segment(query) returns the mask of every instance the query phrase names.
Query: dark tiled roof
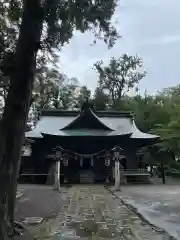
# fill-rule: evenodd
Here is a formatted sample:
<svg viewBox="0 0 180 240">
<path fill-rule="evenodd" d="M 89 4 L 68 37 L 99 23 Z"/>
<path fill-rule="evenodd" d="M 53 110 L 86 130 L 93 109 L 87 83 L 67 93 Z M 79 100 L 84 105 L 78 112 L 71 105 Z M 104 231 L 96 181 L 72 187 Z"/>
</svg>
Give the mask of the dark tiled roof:
<svg viewBox="0 0 180 240">
<path fill-rule="evenodd" d="M 86 124 L 85 118 L 80 122 L 84 124 L 76 124 L 77 119 L 81 119 L 82 120 L 81 116 L 82 112 L 77 110 L 75 111 L 67 111 L 61 110 L 47 109 L 42 111 L 41 117 L 36 126 L 32 131 L 26 133 L 26 137 L 39 138 L 43 137 L 43 133 L 45 134 L 61 136 L 113 136 L 128 135 L 132 138 L 141 139 L 146 139 L 157 138 L 158 136 L 147 134 L 140 131 L 136 126 L 134 121 L 132 112 L 107 111 L 99 111 L 93 112 L 91 109 L 90 111 L 86 109 L 85 116 L 90 113 L 91 117 L 91 120 L 95 120 L 92 118 L 97 118 L 96 123 L 98 120 L 100 124 L 93 128 L 93 127 L 89 128 Z M 107 129 L 103 128 L 103 126 L 107 126 Z M 70 128 L 67 127 L 70 126 Z"/>
<path fill-rule="evenodd" d="M 76 115 L 80 114 L 80 110 L 69 110 L 53 109 L 43 109 L 41 112 L 41 116 L 72 116 L 78 116 Z M 105 111 L 95 111 L 94 113 L 99 117 L 131 117 L 131 118 L 133 117 L 133 113 L 129 111 L 112 111 L 109 110 Z"/>
</svg>

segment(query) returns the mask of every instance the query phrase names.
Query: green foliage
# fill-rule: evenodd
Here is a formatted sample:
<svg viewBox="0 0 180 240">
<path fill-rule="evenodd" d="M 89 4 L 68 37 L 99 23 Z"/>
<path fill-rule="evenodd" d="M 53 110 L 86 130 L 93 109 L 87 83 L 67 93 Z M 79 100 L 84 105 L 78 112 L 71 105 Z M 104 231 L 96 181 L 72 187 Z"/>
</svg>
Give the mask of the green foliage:
<svg viewBox="0 0 180 240">
<path fill-rule="evenodd" d="M 93 102 L 95 106 L 96 110 L 105 110 L 107 107 L 109 100 L 109 98 L 107 94 L 102 91 L 98 86 L 95 90 Z"/>
<path fill-rule="evenodd" d="M 161 151 L 170 151 L 174 152 L 175 155 L 178 156 L 180 155 L 180 109 L 179 100 L 180 102 L 179 87 L 178 85 L 177 88 L 175 87 L 167 89 L 166 90 L 162 92 L 160 96 L 163 96 L 163 102 L 161 103 L 161 107 L 165 113 L 167 117 L 166 118 L 164 117 L 162 122 L 156 123 L 156 124 L 152 130 L 152 132 L 154 132 L 159 135 L 163 141 L 159 144 L 159 147 Z"/>
<path fill-rule="evenodd" d="M 105 67 L 103 61 L 100 61 L 94 64 L 95 70 L 98 72 L 99 76 L 99 83 L 98 81 L 99 88 L 108 93 L 111 99 L 113 107 L 116 108 L 122 101 L 125 95 L 130 89 L 134 88 L 145 75 L 146 73 L 142 68 L 142 60 L 137 56 L 128 56 L 127 54 L 123 54 L 120 58 L 116 59 L 113 56 L 110 60 L 109 64 Z"/>
<path fill-rule="evenodd" d="M 44 41 L 52 47 L 57 47 L 66 43 L 72 38 L 75 29 L 80 31 L 84 33 L 86 31 L 93 31 L 96 38 L 104 39 L 105 44 L 106 42 L 110 48 L 114 45 L 116 39 L 119 37 L 117 31 L 111 23 L 111 18 L 115 10 L 117 4 L 116 0 L 98 0 L 93 1 L 89 0 L 83 0 L 69 1 L 61 0 L 63 1 L 55 0 L 46 0 L 44 6 L 45 21 L 47 25 L 47 36 Z"/>
<path fill-rule="evenodd" d="M 83 103 L 87 100 L 89 100 L 91 97 L 91 92 L 86 86 L 82 86 L 81 88 L 80 86 L 79 92 L 77 98 L 77 107 L 81 107 Z"/>
<path fill-rule="evenodd" d="M 39 51 L 37 58 L 37 72 L 35 80 L 32 102 L 32 106 L 36 109 L 47 107 L 62 107 L 67 109 L 71 106 L 81 106 L 82 100 L 79 93 L 78 99 L 72 104 L 69 102 L 73 101 L 72 96 L 77 87 L 73 84 L 62 84 L 61 80 L 64 79 L 64 75 L 54 71 L 48 72 L 46 65 L 51 62 L 55 66 L 58 59 L 55 51 L 65 44 L 69 42 L 76 30 L 81 32 L 90 31 L 94 32 L 94 44 L 97 39 L 102 39 L 110 47 L 112 47 L 119 35 L 115 27 L 111 23 L 111 19 L 114 13 L 117 2 L 116 0 L 103 0 L 93 1 L 87 0 L 79 1 L 81 0 L 72 1 L 46 0 L 42 1 L 38 0 L 41 5 L 41 9 L 38 14 L 43 17 L 43 23 L 40 43 L 36 43 Z M 20 0 L 1 0 L 0 13 L 0 97 L 4 98 L 2 99 L 1 109 L 4 105 L 9 87 L 9 77 L 13 70 L 14 54 L 19 34 L 19 29 L 23 15 L 24 1 Z M 61 81 L 57 84 L 55 78 Z M 54 74 L 58 76 L 49 76 L 49 74 Z"/>
<path fill-rule="evenodd" d="M 114 13 L 117 2 L 116 0 L 102 0 L 98 1 L 84 0 L 69 1 L 63 0 L 46 0 L 42 1 L 38 0 L 41 5 L 41 8 L 39 12 L 39 16 L 42 16 L 43 20 L 40 43 L 36 43 L 40 54 L 38 55 L 37 64 L 41 63 L 40 68 L 49 62 L 50 60 L 57 61 L 57 56 L 53 53 L 70 40 L 75 32 L 77 30 L 83 33 L 87 31 L 92 31 L 95 37 L 94 42 L 98 39 L 103 39 L 106 44 L 110 47 L 112 47 L 119 35 L 115 27 L 111 23 L 111 19 Z M 8 1 L 1 0 L 0 13 L 0 88 L 2 87 L 3 91 L 0 90 L 0 92 L 4 91 L 4 86 L 8 85 L 6 81 L 13 70 L 13 59 L 19 33 L 19 29 L 23 14 L 24 1 L 20 0 L 6 0 Z"/>
<path fill-rule="evenodd" d="M 170 167 L 173 169 L 178 169 L 176 170 L 180 171 L 180 162 L 178 161 L 171 163 Z"/>
<path fill-rule="evenodd" d="M 180 171 L 176 169 L 171 169 L 166 171 L 166 175 L 174 178 L 180 178 Z"/>
<path fill-rule="evenodd" d="M 94 0 L 96 1 L 86 0 L 67 1 L 63 0 L 48 0 L 40 1 L 42 10 L 39 14 L 42 14 L 44 21 L 43 29 L 42 34 L 42 40 L 41 44 L 42 48 L 46 47 L 50 52 L 52 48 L 56 48 L 69 42 L 72 37 L 74 33 L 74 30 L 78 30 L 84 33 L 86 31 L 93 31 L 96 39 L 98 38 L 103 39 L 105 43 L 107 43 L 109 47 L 112 47 L 119 36 L 115 27 L 111 23 L 111 19 L 117 5 L 117 0 Z M 5 33 L 4 29 L 7 28 L 7 22 L 10 23 L 8 28 L 14 31 L 16 29 L 17 33 L 19 26 L 23 13 L 23 0 L 8 0 L 6 1 L 2 0 L 0 8 L 0 25 Z"/>
</svg>

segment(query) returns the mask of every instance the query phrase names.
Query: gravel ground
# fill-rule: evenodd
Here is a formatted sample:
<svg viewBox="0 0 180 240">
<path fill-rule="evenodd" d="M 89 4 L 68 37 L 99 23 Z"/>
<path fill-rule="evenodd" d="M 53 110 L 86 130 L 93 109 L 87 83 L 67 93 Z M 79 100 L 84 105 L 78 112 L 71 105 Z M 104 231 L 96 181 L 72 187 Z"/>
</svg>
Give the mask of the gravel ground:
<svg viewBox="0 0 180 240">
<path fill-rule="evenodd" d="M 50 218 L 57 215 L 57 214 L 60 210 L 63 204 L 63 200 L 61 197 L 61 193 L 55 192 L 57 191 L 52 190 L 52 187 L 47 186 L 29 185 L 20 185 L 19 188 L 22 193 L 23 191 L 23 195 L 17 202 L 16 215 L 16 219 L 22 221 L 27 217 L 35 217 Z"/>
<path fill-rule="evenodd" d="M 17 221 L 23 221 L 28 217 L 40 217 L 44 219 L 48 219 L 56 216 L 60 211 L 64 201 L 62 197 L 61 198 L 62 194 L 52 190 L 52 186 L 27 185 L 19 185 L 18 189 L 18 193 L 21 193 L 21 197 L 18 197 L 17 202 L 15 217 Z M 34 239 L 32 235 L 30 234 L 28 230 L 27 229 L 22 236 L 17 236 L 13 239 L 16 240 L 32 240 Z"/>
</svg>

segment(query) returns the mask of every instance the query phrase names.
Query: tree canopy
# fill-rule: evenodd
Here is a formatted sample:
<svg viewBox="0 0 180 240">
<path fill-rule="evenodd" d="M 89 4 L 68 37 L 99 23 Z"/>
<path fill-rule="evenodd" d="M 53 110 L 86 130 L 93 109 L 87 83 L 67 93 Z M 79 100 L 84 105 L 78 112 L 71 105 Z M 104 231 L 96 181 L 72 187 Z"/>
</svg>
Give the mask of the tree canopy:
<svg viewBox="0 0 180 240">
<path fill-rule="evenodd" d="M 107 92 L 108 93 L 113 105 L 117 104 L 121 102 L 125 95 L 127 93 L 133 88 L 139 84 L 140 80 L 144 77 L 146 73 L 142 68 L 142 60 L 137 56 L 130 56 L 126 54 L 124 54 L 117 59 L 113 57 L 111 58 L 109 63 L 107 66 L 103 66 L 103 61 L 98 61 L 98 62 L 94 64 L 94 66 L 99 75 L 99 80 L 98 82 L 99 88 Z"/>
</svg>

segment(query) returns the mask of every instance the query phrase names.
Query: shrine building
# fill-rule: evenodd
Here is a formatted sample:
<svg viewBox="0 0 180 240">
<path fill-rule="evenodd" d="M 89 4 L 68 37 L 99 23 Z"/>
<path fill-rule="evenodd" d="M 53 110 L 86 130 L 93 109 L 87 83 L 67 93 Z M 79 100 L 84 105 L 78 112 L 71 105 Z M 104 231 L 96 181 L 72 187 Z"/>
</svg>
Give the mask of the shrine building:
<svg viewBox="0 0 180 240">
<path fill-rule="evenodd" d="M 157 140 L 158 136 L 141 132 L 136 126 L 132 113 L 128 112 L 114 111 L 97 111 L 86 102 L 79 111 L 51 109 L 46 109 L 42 110 L 40 118 L 35 127 L 32 131 L 26 132 L 26 138 L 31 139 L 31 154 L 22 157 L 22 161 L 20 173 L 21 177 L 33 174 L 35 179 L 40 183 L 47 183 L 52 181 L 54 165 L 56 157 L 56 150 L 59 146 L 63 150 L 60 163 L 60 169 L 61 183 L 66 182 L 71 184 L 76 183 L 93 183 L 114 182 L 114 163 L 112 149 L 118 145 L 122 149 L 122 153 L 120 162 L 120 166 L 123 178 L 126 182 L 136 176 L 147 176 L 145 169 L 145 164 L 137 156 L 137 152 L 141 147 L 154 144 Z"/>
</svg>

